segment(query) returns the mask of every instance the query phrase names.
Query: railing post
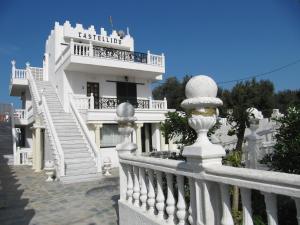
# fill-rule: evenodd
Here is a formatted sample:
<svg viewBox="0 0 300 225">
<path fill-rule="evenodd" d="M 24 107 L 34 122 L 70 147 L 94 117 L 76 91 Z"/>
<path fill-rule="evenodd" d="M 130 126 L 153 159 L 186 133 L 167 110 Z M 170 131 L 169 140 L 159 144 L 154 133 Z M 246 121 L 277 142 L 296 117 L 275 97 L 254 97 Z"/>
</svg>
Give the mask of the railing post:
<svg viewBox="0 0 300 225">
<path fill-rule="evenodd" d="M 26 62 L 26 72 L 25 77 L 26 75 L 25 79 L 26 77 L 27 79 L 27 74 L 30 69 L 30 63 L 28 62 Z M 35 77 L 32 78 L 35 79 Z"/>
<path fill-rule="evenodd" d="M 148 192 L 148 197 L 147 201 L 148 207 L 149 205 L 148 211 L 150 215 L 154 215 L 155 210 L 154 205 L 155 207 L 155 199 L 154 182 L 154 174 L 153 170 L 149 169 L 148 172 L 149 181 Z"/>
<path fill-rule="evenodd" d="M 89 44 L 89 56 L 92 57 L 94 56 L 93 49 L 92 41 L 90 41 Z"/>
<path fill-rule="evenodd" d="M 268 223 L 268 225 L 278 225 L 277 210 L 277 197 L 276 195 L 272 193 L 267 193 L 266 192 L 262 193 L 264 196 L 266 208 Z"/>
<path fill-rule="evenodd" d="M 92 109 L 94 109 L 94 98 L 93 93 L 91 93 L 90 100 L 89 108 Z"/>
<path fill-rule="evenodd" d="M 140 195 L 141 207 L 144 212 L 146 211 L 146 206 L 147 206 L 146 202 L 147 198 L 147 191 L 146 182 L 145 169 L 143 168 L 139 168 L 140 178 L 140 184 L 141 186 L 140 191 Z"/>
<path fill-rule="evenodd" d="M 156 205 L 156 206 L 158 213 L 158 215 L 157 215 L 159 219 L 164 219 L 164 215 L 165 203 L 164 204 L 165 199 L 164 195 L 163 190 L 162 172 L 160 171 L 156 171 L 157 185 Z"/>
<path fill-rule="evenodd" d="M 134 153 L 137 148 L 136 144 L 131 142 L 130 136 L 133 130 L 134 122 L 136 119 L 134 116 L 134 109 L 132 105 L 128 103 L 121 103 L 117 108 L 117 121 L 119 125 L 118 131 L 120 132 L 123 137 L 123 142 L 117 145 L 116 147 L 120 160 L 122 157 L 122 155 Z M 119 169 L 120 183 L 120 200 L 125 201 L 127 195 L 127 201 L 132 202 L 133 187 L 132 176 L 132 166 L 120 163 Z"/>
<path fill-rule="evenodd" d="M 12 74 L 11 75 L 13 80 L 15 78 L 16 68 L 15 66 L 16 62 L 17 61 L 13 60 L 11 61 L 12 67 Z"/>
<path fill-rule="evenodd" d="M 216 98 L 217 92 L 217 85 L 209 76 L 196 76 L 188 81 L 185 89 L 185 93 L 187 97 L 181 104 L 182 107 L 191 111 L 191 116 L 188 121 L 190 126 L 197 132 L 197 139 L 195 143 L 189 146 L 184 147 L 183 154 L 187 159 L 187 163 L 190 164 L 194 171 L 198 173 L 206 169 L 205 167 L 222 165 L 222 158 L 225 154 L 225 150 L 220 145 L 212 144 L 207 137 L 208 130 L 216 123 L 217 116 L 217 106 L 222 105 L 222 101 L 218 98 Z M 195 224 L 202 224 L 209 225 L 220 224 L 222 218 L 215 218 L 223 212 L 217 212 L 218 208 L 213 206 L 220 205 L 217 193 L 210 193 L 210 190 L 220 190 L 217 185 L 218 184 L 197 180 L 195 186 L 195 194 L 196 208 L 193 212 L 198 213 L 193 217 L 196 219 Z M 227 213 L 222 217 L 226 221 L 230 221 L 226 208 L 222 211 Z M 223 195 L 224 202 L 223 207 L 228 207 L 225 200 Z"/>
<path fill-rule="evenodd" d="M 70 47 L 71 55 L 77 54 L 75 52 L 76 50 L 74 48 L 74 42 L 73 38 L 71 38 L 70 43 Z"/>
<path fill-rule="evenodd" d="M 246 188 L 241 188 L 241 197 L 243 209 L 243 225 L 253 225 L 252 214 L 251 197 L 251 190 Z"/>
<path fill-rule="evenodd" d="M 229 190 L 229 186 L 226 184 L 220 184 L 221 195 L 222 201 L 222 205 L 223 211 L 222 216 L 221 225 L 234 225 L 233 219 L 231 213 L 230 195 Z"/>
<path fill-rule="evenodd" d="M 147 64 L 150 64 L 150 51 L 148 49 L 147 54 Z"/>
<path fill-rule="evenodd" d="M 296 198 L 294 199 L 295 201 L 296 209 L 297 213 L 297 217 L 298 225 L 300 225 L 300 198 Z"/>
<path fill-rule="evenodd" d="M 164 109 L 167 109 L 168 108 L 167 103 L 167 99 L 168 98 L 164 97 Z"/>
<path fill-rule="evenodd" d="M 151 95 L 149 98 L 149 109 L 152 109 L 153 107 L 153 103 Z"/>
<path fill-rule="evenodd" d="M 184 191 L 184 177 L 180 175 L 177 175 L 177 179 L 178 193 L 177 212 L 176 213 L 178 220 L 178 225 L 184 225 L 186 224 L 185 220 L 186 220 L 187 213 L 186 211 L 186 207 Z"/>
<path fill-rule="evenodd" d="M 167 182 L 167 186 L 168 190 L 167 194 L 167 198 L 166 205 L 167 203 L 166 211 L 168 215 L 168 223 L 170 224 L 174 224 L 174 220 L 175 206 L 174 190 L 173 185 L 173 174 L 169 173 L 166 174 Z"/>
<path fill-rule="evenodd" d="M 165 65 L 165 57 L 164 53 L 162 53 L 161 58 L 162 58 L 161 63 L 160 67 L 161 66 L 164 67 Z"/>
</svg>

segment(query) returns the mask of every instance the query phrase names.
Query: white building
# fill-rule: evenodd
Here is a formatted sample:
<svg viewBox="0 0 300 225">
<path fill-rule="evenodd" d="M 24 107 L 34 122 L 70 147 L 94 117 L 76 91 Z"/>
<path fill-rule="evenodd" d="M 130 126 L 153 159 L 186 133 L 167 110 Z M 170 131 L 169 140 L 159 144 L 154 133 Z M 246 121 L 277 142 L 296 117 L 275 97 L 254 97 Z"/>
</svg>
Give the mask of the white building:
<svg viewBox="0 0 300 225">
<path fill-rule="evenodd" d="M 115 121 L 115 108 L 120 102 L 128 101 L 136 107 L 137 126 L 132 136 L 132 140 L 137 143 L 139 152 L 148 152 L 156 150 L 166 150 L 165 141 L 159 129 L 159 124 L 163 121 L 168 110 L 166 99 L 152 100 L 151 83 L 161 79 L 165 71 L 165 58 L 163 54 L 141 53 L 134 50 L 134 38 L 127 32 L 113 30 L 110 35 L 103 27 L 97 32 L 93 25 L 86 29 L 79 23 L 74 28 L 67 20 L 62 26 L 57 21 L 45 44 L 45 51 L 42 68 L 33 67 L 27 64 L 25 69 L 17 69 L 13 60 L 10 88 L 10 96 L 21 96 L 22 109 L 15 109 L 15 125 L 19 139 L 17 144 L 21 148 L 15 148 L 14 152 L 16 165 L 31 156 L 34 170 L 40 171 L 44 166 L 44 162 L 50 160 L 54 161 L 57 176 L 67 181 L 71 181 L 75 178 L 89 179 L 94 177 L 100 172 L 105 159 L 111 160 L 113 166 L 118 166 L 118 159 L 115 149 L 116 144 L 120 142 Z"/>
</svg>

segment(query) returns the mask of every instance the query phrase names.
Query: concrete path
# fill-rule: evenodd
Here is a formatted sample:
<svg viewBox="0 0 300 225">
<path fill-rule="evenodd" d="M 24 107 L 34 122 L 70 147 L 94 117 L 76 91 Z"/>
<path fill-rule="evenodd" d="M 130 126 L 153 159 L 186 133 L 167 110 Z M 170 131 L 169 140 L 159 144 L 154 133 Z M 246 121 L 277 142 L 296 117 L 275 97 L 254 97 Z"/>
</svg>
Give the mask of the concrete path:
<svg viewBox="0 0 300 225">
<path fill-rule="evenodd" d="M 117 213 L 117 202 L 119 198 L 119 179 L 117 175 L 98 181 L 70 184 L 64 184 L 57 182 L 49 183 L 45 182 L 46 176 L 40 173 L 34 173 L 29 166 L 0 166 L 0 224 L 3 225 L 92 225 L 113 225 L 118 224 Z"/>
</svg>

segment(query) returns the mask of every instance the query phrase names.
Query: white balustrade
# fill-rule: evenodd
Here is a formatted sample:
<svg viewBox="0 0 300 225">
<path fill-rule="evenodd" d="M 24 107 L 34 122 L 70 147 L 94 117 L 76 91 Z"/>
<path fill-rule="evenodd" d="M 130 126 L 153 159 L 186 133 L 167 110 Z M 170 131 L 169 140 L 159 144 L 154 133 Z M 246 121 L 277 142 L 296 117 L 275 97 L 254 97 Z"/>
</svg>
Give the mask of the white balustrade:
<svg viewBox="0 0 300 225">
<path fill-rule="evenodd" d="M 159 55 L 151 54 L 148 50 L 147 60 L 148 58 L 148 64 L 159 66 L 164 66 L 164 55 L 162 54 L 163 55 Z"/>
<path fill-rule="evenodd" d="M 130 212 L 138 214 L 140 225 L 152 218 L 155 222 L 150 224 L 175 224 L 184 225 L 188 224 L 211 225 L 234 225 L 231 211 L 229 187 L 234 186 L 239 187 L 241 191 L 243 215 L 243 225 L 253 225 L 251 190 L 255 190 L 264 194 L 268 225 L 277 225 L 277 195 L 283 195 L 288 196 L 295 200 L 297 211 L 297 219 L 299 225 L 300 205 L 300 176 L 291 174 L 245 168 L 238 168 L 222 165 L 221 161 L 225 151 L 221 146 L 212 144 L 207 137 L 207 131 L 216 122 L 216 114 L 202 108 L 195 112 L 189 120 L 189 124 L 197 131 L 198 139 L 193 145 L 184 147 L 183 154 L 187 157 L 186 161 L 147 157 L 135 152 L 136 146 L 131 148 L 134 144 L 127 139 L 127 143 L 121 143 L 118 148 L 119 158 L 120 163 L 133 170 L 134 182 L 132 182 L 131 172 L 121 174 L 120 180 L 127 180 L 126 186 L 121 188 L 127 190 L 128 201 L 120 200 L 122 204 L 121 210 L 128 206 L 124 213 L 120 211 L 120 225 L 138 224 L 136 220 L 137 216 L 130 217 Z M 193 98 L 185 104 L 195 104 L 195 99 L 201 101 L 196 107 L 210 103 L 209 107 L 218 104 L 218 100 L 212 96 L 216 96 L 217 88 L 211 87 L 215 90 L 210 98 L 203 97 Z M 127 126 L 127 119 L 133 118 L 135 109 L 131 106 L 130 110 L 124 110 L 124 116 L 117 121 L 121 124 L 119 130 L 126 130 L 133 127 L 133 124 Z M 186 202 L 186 193 L 189 193 L 189 201 Z M 199 83 L 209 78 L 201 77 Z M 127 148 L 128 154 L 120 153 Z M 134 207 L 132 203 L 132 194 L 134 201 Z M 195 87 L 202 86 L 196 83 Z M 166 185 L 163 181 L 166 176 Z M 186 96 L 192 96 L 189 92 Z M 177 195 L 173 193 L 177 189 Z"/>
<path fill-rule="evenodd" d="M 74 42 L 74 45 L 72 54 L 80 56 L 93 56 L 91 55 L 90 54 L 90 46 L 89 44 L 79 43 Z"/>
<path fill-rule="evenodd" d="M 26 110 L 24 109 L 15 109 L 14 116 L 15 119 L 27 119 Z"/>
<path fill-rule="evenodd" d="M 13 78 L 16 79 L 27 79 L 27 76 L 26 69 L 15 69 L 15 72 Z"/>
<path fill-rule="evenodd" d="M 43 68 L 35 67 L 30 67 L 30 69 L 34 79 L 39 81 L 43 81 Z"/>
<path fill-rule="evenodd" d="M 23 148 L 17 147 L 17 153 L 19 156 L 19 165 L 31 165 L 32 163 L 30 159 L 32 155 L 32 151 L 31 148 Z"/>
<path fill-rule="evenodd" d="M 79 109 L 89 109 L 90 107 L 91 97 L 86 96 L 82 95 L 79 95 L 73 94 L 73 101 L 75 105 L 76 108 Z"/>
</svg>

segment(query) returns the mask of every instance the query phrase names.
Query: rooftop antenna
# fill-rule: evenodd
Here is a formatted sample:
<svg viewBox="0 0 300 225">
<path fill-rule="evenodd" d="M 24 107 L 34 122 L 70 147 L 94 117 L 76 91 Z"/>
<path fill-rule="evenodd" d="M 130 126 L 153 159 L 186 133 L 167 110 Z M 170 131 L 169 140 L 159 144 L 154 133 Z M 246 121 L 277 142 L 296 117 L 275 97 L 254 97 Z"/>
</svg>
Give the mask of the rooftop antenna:
<svg viewBox="0 0 300 225">
<path fill-rule="evenodd" d="M 112 16 L 109 16 L 109 21 L 111 26 L 112 32 L 113 30 L 113 25 Z"/>
</svg>

